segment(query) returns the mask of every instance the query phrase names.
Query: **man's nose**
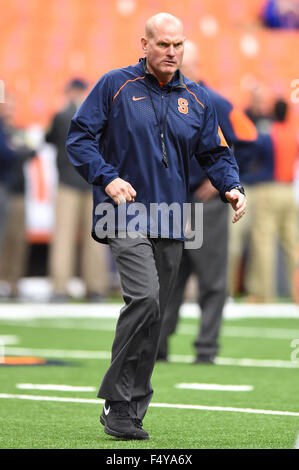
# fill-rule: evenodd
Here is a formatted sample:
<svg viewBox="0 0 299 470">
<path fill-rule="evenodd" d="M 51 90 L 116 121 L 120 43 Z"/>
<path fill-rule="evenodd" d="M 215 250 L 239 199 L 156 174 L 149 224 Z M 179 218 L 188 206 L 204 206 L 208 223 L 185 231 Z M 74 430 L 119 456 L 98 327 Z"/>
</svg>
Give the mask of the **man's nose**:
<svg viewBox="0 0 299 470">
<path fill-rule="evenodd" d="M 167 53 L 168 55 L 173 57 L 175 54 L 175 50 L 173 45 L 170 45 L 167 51 Z"/>
</svg>

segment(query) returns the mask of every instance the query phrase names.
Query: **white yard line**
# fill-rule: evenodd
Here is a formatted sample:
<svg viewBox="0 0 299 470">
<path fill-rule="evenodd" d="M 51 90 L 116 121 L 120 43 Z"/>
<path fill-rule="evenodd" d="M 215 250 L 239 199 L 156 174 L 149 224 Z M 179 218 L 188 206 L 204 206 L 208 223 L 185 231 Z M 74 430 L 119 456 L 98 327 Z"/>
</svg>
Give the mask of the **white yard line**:
<svg viewBox="0 0 299 470">
<path fill-rule="evenodd" d="M 159 403 L 151 403 L 149 407 L 166 408 L 183 409 L 192 410 L 209 411 L 232 412 L 246 413 L 257 414 L 272 415 L 289 416 L 294 416 L 299 417 L 299 412 L 279 411 L 258 409 L 212 406 L 190 405 L 179 404 Z M 18 399 L 22 400 L 45 401 L 64 402 L 77 403 L 96 404 L 98 405 L 104 403 L 104 400 L 98 399 L 68 398 L 70 397 L 41 396 L 31 395 L 18 395 L 1 393 L 0 395 L 0 399 Z"/>
<path fill-rule="evenodd" d="M 19 337 L 14 335 L 0 335 L 0 344 L 2 345 L 6 345 L 11 344 L 9 345 L 18 344 L 19 342 Z"/>
<path fill-rule="evenodd" d="M 6 347 L 5 350 L 6 355 L 23 355 L 28 356 L 32 355 L 44 357 L 55 358 L 89 359 L 97 359 L 110 360 L 112 354 L 108 351 L 97 351 L 75 350 L 58 350 L 54 349 L 22 348 Z M 254 367 L 291 368 L 299 368 L 299 362 L 295 362 L 279 360 L 270 360 L 242 358 L 235 358 L 217 357 L 215 361 L 217 365 L 237 366 Z M 170 362 L 186 363 L 190 363 L 194 360 L 194 356 L 176 355 L 170 355 Z"/>
<path fill-rule="evenodd" d="M 56 391 L 87 392 L 92 392 L 96 390 L 96 388 L 91 386 L 79 386 L 48 384 L 38 384 L 23 383 L 15 385 L 17 386 L 15 387 L 19 389 L 36 390 L 49 390 Z"/>
<path fill-rule="evenodd" d="M 96 390 L 96 388 L 92 386 L 77 386 L 57 384 L 41 384 L 23 383 L 19 383 L 21 384 L 16 384 L 16 388 L 26 390 L 49 390 L 54 391 L 87 392 L 92 392 Z M 254 386 L 242 385 L 230 385 L 214 384 L 192 383 L 181 383 L 174 386 L 179 389 L 211 390 L 216 391 L 252 391 Z"/>
<path fill-rule="evenodd" d="M 82 304 L 84 303 L 72 304 L 26 303 L 22 304 L 9 304 L 1 303 L 0 308 L 0 319 L 13 319 L 56 318 L 117 318 L 119 314 L 119 310 L 123 305 L 122 303 L 112 304 Z M 224 310 L 224 318 L 299 318 L 299 306 L 290 303 L 280 304 L 251 304 L 227 303 Z M 199 308 L 196 303 L 186 303 L 181 306 L 180 315 L 186 318 L 198 318 Z"/>
<path fill-rule="evenodd" d="M 175 388 L 182 389 L 200 390 L 215 391 L 222 391 L 243 392 L 252 391 L 254 387 L 253 386 L 245 385 L 228 385 L 216 384 L 196 383 L 181 383 L 175 385 Z"/>
</svg>

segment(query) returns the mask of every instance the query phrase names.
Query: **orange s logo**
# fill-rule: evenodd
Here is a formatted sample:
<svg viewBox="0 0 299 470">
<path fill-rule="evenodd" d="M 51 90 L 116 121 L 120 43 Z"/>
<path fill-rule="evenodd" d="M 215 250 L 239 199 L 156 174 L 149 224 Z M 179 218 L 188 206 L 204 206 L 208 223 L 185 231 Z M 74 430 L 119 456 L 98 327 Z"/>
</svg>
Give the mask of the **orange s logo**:
<svg viewBox="0 0 299 470">
<path fill-rule="evenodd" d="M 188 114 L 188 101 L 186 99 L 180 98 L 178 100 L 178 111 L 183 114 Z"/>
</svg>

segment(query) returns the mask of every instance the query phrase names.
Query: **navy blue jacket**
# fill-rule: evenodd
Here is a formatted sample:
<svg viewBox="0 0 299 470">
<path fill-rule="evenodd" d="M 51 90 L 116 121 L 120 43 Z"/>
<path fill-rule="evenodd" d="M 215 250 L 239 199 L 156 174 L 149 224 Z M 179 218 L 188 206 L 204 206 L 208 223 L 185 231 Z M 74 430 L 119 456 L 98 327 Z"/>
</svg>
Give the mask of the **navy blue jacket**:
<svg viewBox="0 0 299 470">
<path fill-rule="evenodd" d="M 97 83 L 72 119 L 67 140 L 67 152 L 72 163 L 79 172 L 93 186 L 94 208 L 101 202 L 114 202 L 105 192 L 105 187 L 116 178 L 120 177 L 129 182 L 137 192 L 136 202 L 140 202 L 147 206 L 151 203 L 162 203 L 171 204 L 176 201 L 181 206 L 189 200 L 189 174 L 191 157 L 195 156 L 214 186 L 218 189 L 223 200 L 225 200 L 225 192 L 240 184 L 237 164 L 231 151 L 219 134 L 219 128 L 214 107 L 206 91 L 177 71 L 171 83 L 161 86 L 156 78 L 146 70 L 146 59 L 141 59 L 138 64 L 108 72 Z M 148 86 L 155 106 L 158 117 L 162 123 L 169 100 L 169 105 L 164 134 L 169 166 L 165 167 L 162 161 L 160 131 L 150 99 Z M 93 235 L 96 240 L 95 227 L 99 216 L 93 215 Z M 184 239 L 184 235 L 173 237 L 170 232 L 170 238 Z"/>
<path fill-rule="evenodd" d="M 17 156 L 15 152 L 9 147 L 9 140 L 7 134 L 6 136 L 5 127 L 0 119 L 0 183 L 6 186 L 10 186 L 12 178 L 13 167 L 15 163 Z"/>
<path fill-rule="evenodd" d="M 244 183 L 250 185 L 265 182 L 270 182 L 274 180 L 274 152 L 273 143 L 270 135 L 266 134 L 260 134 L 258 138 L 254 144 L 254 159 L 250 160 L 243 173 L 243 178 Z"/>
<path fill-rule="evenodd" d="M 242 135 L 238 134 L 233 121 L 232 123 L 231 116 L 234 108 L 230 101 L 203 83 L 199 83 L 207 92 L 215 108 L 219 125 L 227 142 L 230 147 L 233 147 L 234 152 L 239 168 L 241 182 L 243 183 L 242 172 L 243 167 L 247 168 L 250 160 L 251 160 L 255 150 L 254 143 L 257 137 L 257 132 L 254 127 L 250 120 L 250 127 L 244 120 L 249 121 L 249 118 L 244 114 L 239 112 L 239 119 L 242 119 L 243 128 L 247 125 L 248 129 L 242 132 Z M 197 163 L 194 159 L 191 164 L 190 183 L 190 188 L 191 192 L 195 191 L 206 178 L 206 174 Z"/>
</svg>

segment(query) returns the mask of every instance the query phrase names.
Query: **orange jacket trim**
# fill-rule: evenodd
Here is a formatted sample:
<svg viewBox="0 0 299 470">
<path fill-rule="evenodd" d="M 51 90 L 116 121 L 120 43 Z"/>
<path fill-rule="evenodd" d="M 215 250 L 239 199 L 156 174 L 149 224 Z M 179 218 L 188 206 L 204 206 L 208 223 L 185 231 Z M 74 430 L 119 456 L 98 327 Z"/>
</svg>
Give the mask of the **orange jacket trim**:
<svg viewBox="0 0 299 470">
<path fill-rule="evenodd" d="M 257 131 L 254 125 L 251 121 L 242 110 L 234 108 L 229 112 L 229 119 L 236 137 L 240 140 L 249 141 L 255 141 L 257 138 Z"/>
<path fill-rule="evenodd" d="M 219 125 L 218 126 L 218 134 L 220 138 L 220 142 L 221 146 L 225 146 L 228 147 L 228 145 L 221 129 Z"/>
<path fill-rule="evenodd" d="M 134 79 L 127 80 L 119 89 L 116 93 L 113 98 L 113 102 L 117 96 L 122 89 L 123 88 L 124 88 L 127 83 L 137 81 L 135 80 L 143 79 L 146 77 L 144 76 L 139 76 L 141 77 L 137 77 Z"/>
<path fill-rule="evenodd" d="M 204 108 L 206 107 L 203 105 L 204 104 L 200 102 L 195 93 L 188 89 L 189 88 L 185 85 L 187 84 L 184 84 L 187 91 L 194 96 L 197 102 Z"/>
</svg>

